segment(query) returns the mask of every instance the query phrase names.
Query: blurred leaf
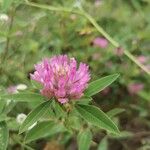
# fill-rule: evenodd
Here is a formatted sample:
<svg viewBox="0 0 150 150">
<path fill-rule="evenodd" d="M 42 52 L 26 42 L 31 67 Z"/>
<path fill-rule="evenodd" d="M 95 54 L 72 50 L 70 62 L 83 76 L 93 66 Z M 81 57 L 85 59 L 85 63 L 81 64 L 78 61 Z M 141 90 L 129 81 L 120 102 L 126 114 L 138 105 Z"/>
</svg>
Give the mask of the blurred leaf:
<svg viewBox="0 0 150 150">
<path fill-rule="evenodd" d="M 139 116 L 144 117 L 149 116 L 149 113 L 147 109 L 145 109 L 145 107 L 139 105 L 131 104 L 130 103 L 130 107 L 134 110 L 138 111 L 139 112 Z"/>
<path fill-rule="evenodd" d="M 3 121 L 4 122 L 0 122 L 0 150 L 6 150 L 7 148 L 8 141 L 9 133 L 7 126 L 7 124 Z"/>
<path fill-rule="evenodd" d="M 3 100 L 2 102 L 0 98 L 0 115 L 2 113 L 5 105 L 5 102 Z"/>
<path fill-rule="evenodd" d="M 108 112 L 107 111 L 107 115 L 111 118 L 125 111 L 125 109 L 119 108 L 115 108 L 113 109 Z"/>
<path fill-rule="evenodd" d="M 2 3 L 2 10 L 5 12 L 8 10 L 11 5 L 13 1 L 14 0 L 3 0 Z"/>
<path fill-rule="evenodd" d="M 16 102 L 32 102 L 36 101 L 43 102 L 44 98 L 44 97 L 39 94 L 33 93 L 19 93 L 17 94 L 6 95 L 0 96 L 4 99 L 8 99 L 6 100 L 10 99 L 8 100 L 14 100 Z"/>
<path fill-rule="evenodd" d="M 80 130 L 81 126 L 81 121 L 79 117 L 74 116 L 74 114 L 69 114 L 66 124 L 66 127 L 77 130 Z"/>
<path fill-rule="evenodd" d="M 15 107 L 16 103 L 12 101 L 10 101 L 10 103 L 4 107 L 4 111 L 2 112 L 5 114 L 9 114 L 7 113 L 11 112 L 11 110 Z"/>
<path fill-rule="evenodd" d="M 0 122 L 10 119 L 4 114 L 0 114 Z"/>
<path fill-rule="evenodd" d="M 125 139 L 123 138 L 127 139 L 126 138 L 134 136 L 134 134 L 128 131 L 121 131 L 123 132 L 119 132 L 121 133 L 117 135 L 113 135 L 110 137 L 117 139 Z"/>
<path fill-rule="evenodd" d="M 11 119 L 7 121 L 7 123 L 9 130 L 18 132 L 20 126 L 18 122 L 17 123 L 16 118 L 11 118 Z"/>
<path fill-rule="evenodd" d="M 83 130 L 85 131 L 80 132 L 77 137 L 78 147 L 79 150 L 89 150 L 92 139 L 92 135 L 91 131 L 87 130 Z"/>
<path fill-rule="evenodd" d="M 98 146 L 98 149 L 96 150 L 107 150 L 108 148 L 108 141 L 106 137 L 104 137 L 100 142 Z"/>
<path fill-rule="evenodd" d="M 63 145 L 67 144 L 72 137 L 72 136 L 68 131 L 66 134 L 66 131 L 63 135 L 63 138 L 60 142 L 60 144 L 64 144 Z"/>
<path fill-rule="evenodd" d="M 28 130 L 28 128 L 41 118 L 41 117 L 45 115 L 45 114 L 50 108 L 51 102 L 53 101 L 47 101 L 39 105 L 33 110 L 29 113 L 27 117 L 23 123 L 20 128 L 19 133 L 21 133 L 27 130 Z"/>
<path fill-rule="evenodd" d="M 33 80 L 31 80 L 31 82 L 34 88 L 37 89 L 41 89 L 42 88 L 42 84 L 39 83 Z"/>
<path fill-rule="evenodd" d="M 143 91 L 138 94 L 138 95 L 142 97 L 144 99 L 149 102 L 150 100 L 150 94 L 146 92 L 143 92 Z"/>
<path fill-rule="evenodd" d="M 87 90 L 85 91 L 85 95 L 88 96 L 92 96 L 101 91 L 111 84 L 113 82 L 119 77 L 119 74 L 112 74 L 114 75 L 110 75 L 97 80 L 90 83 Z"/>
<path fill-rule="evenodd" d="M 56 123 L 52 121 L 47 121 L 39 123 L 37 125 L 30 130 L 28 132 L 25 139 L 25 142 L 28 143 L 35 140 L 46 137 L 51 136 L 60 132 L 62 132 L 66 131 L 65 127 L 61 124 Z"/>
<path fill-rule="evenodd" d="M 88 122 L 91 123 L 91 124 L 106 130 L 109 132 L 117 134 L 119 134 L 119 131 L 117 127 L 113 121 L 102 111 L 98 108 L 94 106 L 88 105 L 80 105 L 82 104 L 78 105 L 80 104 L 76 105 L 76 108 L 79 113 L 81 116 L 82 117 Z"/>
</svg>

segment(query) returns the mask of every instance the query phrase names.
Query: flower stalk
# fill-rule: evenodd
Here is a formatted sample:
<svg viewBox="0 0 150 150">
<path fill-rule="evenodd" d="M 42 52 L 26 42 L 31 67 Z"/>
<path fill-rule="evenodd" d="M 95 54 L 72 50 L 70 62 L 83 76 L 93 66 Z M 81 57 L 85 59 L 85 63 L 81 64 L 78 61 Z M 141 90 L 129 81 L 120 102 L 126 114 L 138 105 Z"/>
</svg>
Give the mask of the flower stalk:
<svg viewBox="0 0 150 150">
<path fill-rule="evenodd" d="M 94 18 L 81 8 L 77 10 L 75 10 L 72 8 L 58 7 L 44 5 L 31 2 L 27 0 L 25 0 L 25 1 L 27 5 L 43 9 L 46 9 L 52 11 L 64 12 L 73 13 L 84 16 L 86 18 L 87 18 L 92 25 L 96 28 L 98 32 L 102 34 L 113 46 L 117 48 L 120 47 L 121 47 L 119 43 L 112 38 L 96 21 Z M 150 75 L 150 71 L 141 63 L 131 54 L 128 50 L 124 49 L 123 53 L 132 61 L 144 71 L 149 75 Z"/>
</svg>

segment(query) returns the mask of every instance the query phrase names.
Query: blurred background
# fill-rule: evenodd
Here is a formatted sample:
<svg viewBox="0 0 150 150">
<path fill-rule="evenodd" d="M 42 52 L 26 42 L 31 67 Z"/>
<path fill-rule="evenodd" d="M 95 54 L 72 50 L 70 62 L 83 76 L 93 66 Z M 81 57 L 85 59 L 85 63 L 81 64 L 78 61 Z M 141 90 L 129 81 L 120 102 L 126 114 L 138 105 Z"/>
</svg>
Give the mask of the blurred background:
<svg viewBox="0 0 150 150">
<path fill-rule="evenodd" d="M 124 137 L 116 138 L 107 138 L 105 149 L 122 150 L 150 150 L 150 76 L 142 70 L 127 57 L 123 54 L 123 50 L 120 48 L 116 48 L 96 30 L 96 28 L 84 17 L 73 13 L 49 11 L 44 9 L 36 8 L 28 5 L 22 0 L 10 0 L 5 3 L 1 0 L 0 1 L 0 89 L 1 93 L 11 93 L 18 89 L 19 85 L 30 89 L 31 85 L 28 75 L 34 71 L 34 64 L 42 60 L 42 58 L 49 57 L 59 54 L 66 54 L 77 59 L 79 61 L 89 64 L 92 75 L 92 80 L 114 73 L 120 73 L 120 78 L 110 86 L 98 94 L 94 98 L 94 103 L 105 111 L 115 108 L 122 108 L 126 110 L 114 118 L 120 129 L 127 131 Z M 79 5 L 82 5 L 85 11 L 90 14 L 105 31 L 122 46 L 132 53 L 137 59 L 140 62 L 150 71 L 150 0 L 85 0 L 81 1 L 69 0 L 33 0 L 32 2 L 58 7 L 60 6 L 76 10 Z M 46 140 L 36 141 L 33 145 L 36 149 L 53 150 L 69 149 L 71 150 L 76 149 L 76 143 L 73 138 L 67 142 L 66 147 L 54 141 L 50 142 Z M 20 112 L 28 113 L 32 106 L 19 104 L 8 113 L 15 118 Z M 19 148 L 18 143 L 11 140 L 9 149 L 18 150 Z M 101 133 L 97 133 L 94 138 L 96 142 L 100 142 L 104 135 Z M 133 137 L 130 137 L 130 133 L 132 133 Z M 12 135 L 13 136 L 14 131 L 13 129 Z M 92 149 L 95 149 L 93 145 Z"/>
</svg>

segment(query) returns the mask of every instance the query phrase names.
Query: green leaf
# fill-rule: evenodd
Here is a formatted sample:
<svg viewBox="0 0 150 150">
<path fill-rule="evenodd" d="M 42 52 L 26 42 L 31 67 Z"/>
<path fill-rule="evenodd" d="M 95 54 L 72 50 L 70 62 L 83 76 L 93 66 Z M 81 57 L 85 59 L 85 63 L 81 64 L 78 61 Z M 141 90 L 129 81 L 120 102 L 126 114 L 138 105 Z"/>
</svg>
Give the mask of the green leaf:
<svg viewBox="0 0 150 150">
<path fill-rule="evenodd" d="M 39 83 L 33 80 L 31 80 L 31 83 L 35 89 L 41 89 L 43 87 L 42 84 Z"/>
<path fill-rule="evenodd" d="M 58 102 L 54 101 L 53 101 L 52 105 L 53 109 L 55 112 L 56 117 L 61 117 L 65 116 L 65 112 L 62 107 Z"/>
<path fill-rule="evenodd" d="M 8 142 L 9 132 L 7 126 L 7 124 L 3 121 L 4 122 L 0 122 L 0 150 L 6 150 L 7 148 Z"/>
<path fill-rule="evenodd" d="M 35 102 L 33 101 L 37 102 L 35 101 L 42 102 L 43 102 L 44 98 L 44 97 L 39 94 L 33 93 L 17 93 L 19 94 L 5 95 L 1 96 L 2 99 L 6 99 L 9 100 L 7 99 L 14 100 L 16 102 Z"/>
<path fill-rule="evenodd" d="M 47 101 L 39 105 L 33 110 L 29 113 L 27 117 L 23 123 L 20 128 L 19 133 L 23 133 L 24 131 L 28 130 L 28 128 L 41 118 L 43 117 L 41 116 L 44 116 L 46 112 L 50 109 L 50 107 L 52 100 L 48 100 L 50 101 Z"/>
<path fill-rule="evenodd" d="M 10 103 L 4 107 L 3 113 L 6 114 L 7 114 L 15 107 L 16 103 L 14 101 L 10 101 Z"/>
<path fill-rule="evenodd" d="M 78 105 L 80 104 L 76 105 L 76 108 L 78 112 L 81 116 L 82 117 L 88 122 L 91 123 L 91 124 L 106 130 L 109 132 L 116 134 L 119 134 L 119 131 L 117 127 L 113 121 L 102 111 L 98 108 L 94 106 L 88 105 L 80 105 L 82 104 Z"/>
<path fill-rule="evenodd" d="M 79 117 L 75 116 L 73 116 L 75 115 L 70 113 L 68 117 L 66 122 L 65 123 L 66 126 L 69 130 L 70 128 L 72 132 L 72 129 L 79 130 L 81 129 L 81 121 Z"/>
<path fill-rule="evenodd" d="M 107 150 L 108 148 L 108 141 L 106 137 L 104 137 L 100 142 L 98 146 L 98 150 Z"/>
<path fill-rule="evenodd" d="M 80 98 L 82 99 L 77 100 L 77 103 L 80 104 L 88 104 L 91 100 L 92 102 L 92 98 L 90 97 L 86 97 L 88 96 L 84 97 Z"/>
<path fill-rule="evenodd" d="M 2 10 L 5 12 L 8 10 L 11 5 L 13 1 L 14 0 L 3 0 L 2 3 Z"/>
<path fill-rule="evenodd" d="M 114 75 L 110 75 L 97 80 L 90 83 L 87 90 L 85 91 L 85 95 L 88 96 L 92 96 L 101 91 L 111 84 L 113 82 L 119 77 L 119 74 L 112 74 Z"/>
<path fill-rule="evenodd" d="M 48 110 L 43 117 L 45 121 L 51 119 L 55 119 L 56 118 L 55 114 L 52 109 L 52 106 L 50 110 L 49 108 Z"/>
<path fill-rule="evenodd" d="M 92 134 L 89 130 L 85 130 L 81 132 L 80 132 L 77 137 L 78 147 L 79 150 L 89 150 L 92 139 Z"/>
<path fill-rule="evenodd" d="M 115 108 L 107 112 L 107 115 L 111 118 L 125 111 L 125 109 L 119 108 Z"/>
<path fill-rule="evenodd" d="M 26 136 L 25 141 L 27 143 L 28 143 L 35 140 L 46 137 L 51 136 L 58 133 L 66 131 L 65 127 L 61 124 L 56 123 L 52 121 L 44 121 L 46 122 L 42 122 L 38 124 L 30 130 L 29 131 Z"/>
</svg>

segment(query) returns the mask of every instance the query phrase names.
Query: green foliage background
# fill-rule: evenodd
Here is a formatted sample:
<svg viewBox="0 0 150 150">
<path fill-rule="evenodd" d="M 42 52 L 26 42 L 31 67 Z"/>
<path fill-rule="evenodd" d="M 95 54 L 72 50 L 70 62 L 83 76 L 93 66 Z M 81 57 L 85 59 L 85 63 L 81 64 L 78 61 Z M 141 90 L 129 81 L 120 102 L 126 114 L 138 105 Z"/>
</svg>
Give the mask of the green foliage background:
<svg viewBox="0 0 150 150">
<path fill-rule="evenodd" d="M 23 0 L 0 0 L 0 14 L 5 13 L 9 17 L 8 21 L 0 21 L 0 86 L 1 92 L 6 92 L 6 88 L 11 85 L 16 85 L 20 83 L 24 83 L 30 88 L 31 84 L 29 78 L 29 74 L 34 71 L 34 64 L 40 61 L 45 57 L 49 57 L 56 54 L 67 54 L 72 57 L 74 57 L 79 61 L 85 62 L 89 64 L 92 75 L 92 80 L 97 79 L 102 76 L 117 73 L 121 74 L 120 78 L 116 82 L 111 85 L 108 94 L 100 93 L 94 96 L 95 103 L 106 111 L 118 107 L 123 108 L 127 111 L 114 119 L 116 119 L 120 128 L 132 131 L 136 137 L 136 132 L 150 132 L 149 112 L 150 104 L 149 105 L 150 97 L 150 76 L 143 71 L 128 58 L 124 55 L 118 57 L 116 48 L 109 43 L 108 48 L 103 48 L 97 47 L 92 44 L 93 39 L 102 36 L 85 17 L 75 14 L 59 11 L 51 11 L 30 6 Z M 83 0 L 82 5 L 85 11 L 89 13 L 104 29 L 108 33 L 125 48 L 132 53 L 135 57 L 142 55 L 149 57 L 146 66 L 150 65 L 150 12 L 150 0 L 101 0 L 97 7 L 94 0 Z M 50 6 L 71 8 L 77 11 L 76 1 L 72 0 L 65 1 L 63 0 L 34 0 L 33 2 Z M 144 88 L 141 92 L 142 94 L 131 95 L 128 90 L 128 85 L 132 83 L 140 83 L 144 84 Z M 148 137 L 139 139 L 139 145 L 130 144 L 125 141 L 122 145 L 128 148 L 144 148 L 144 146 L 150 146 L 149 143 L 145 145 L 140 143 Z M 22 110 L 27 113 L 33 106 L 25 106 Z M 21 112 L 20 108 L 16 108 L 16 112 L 12 112 L 12 116 L 14 116 L 19 112 Z"/>
</svg>

